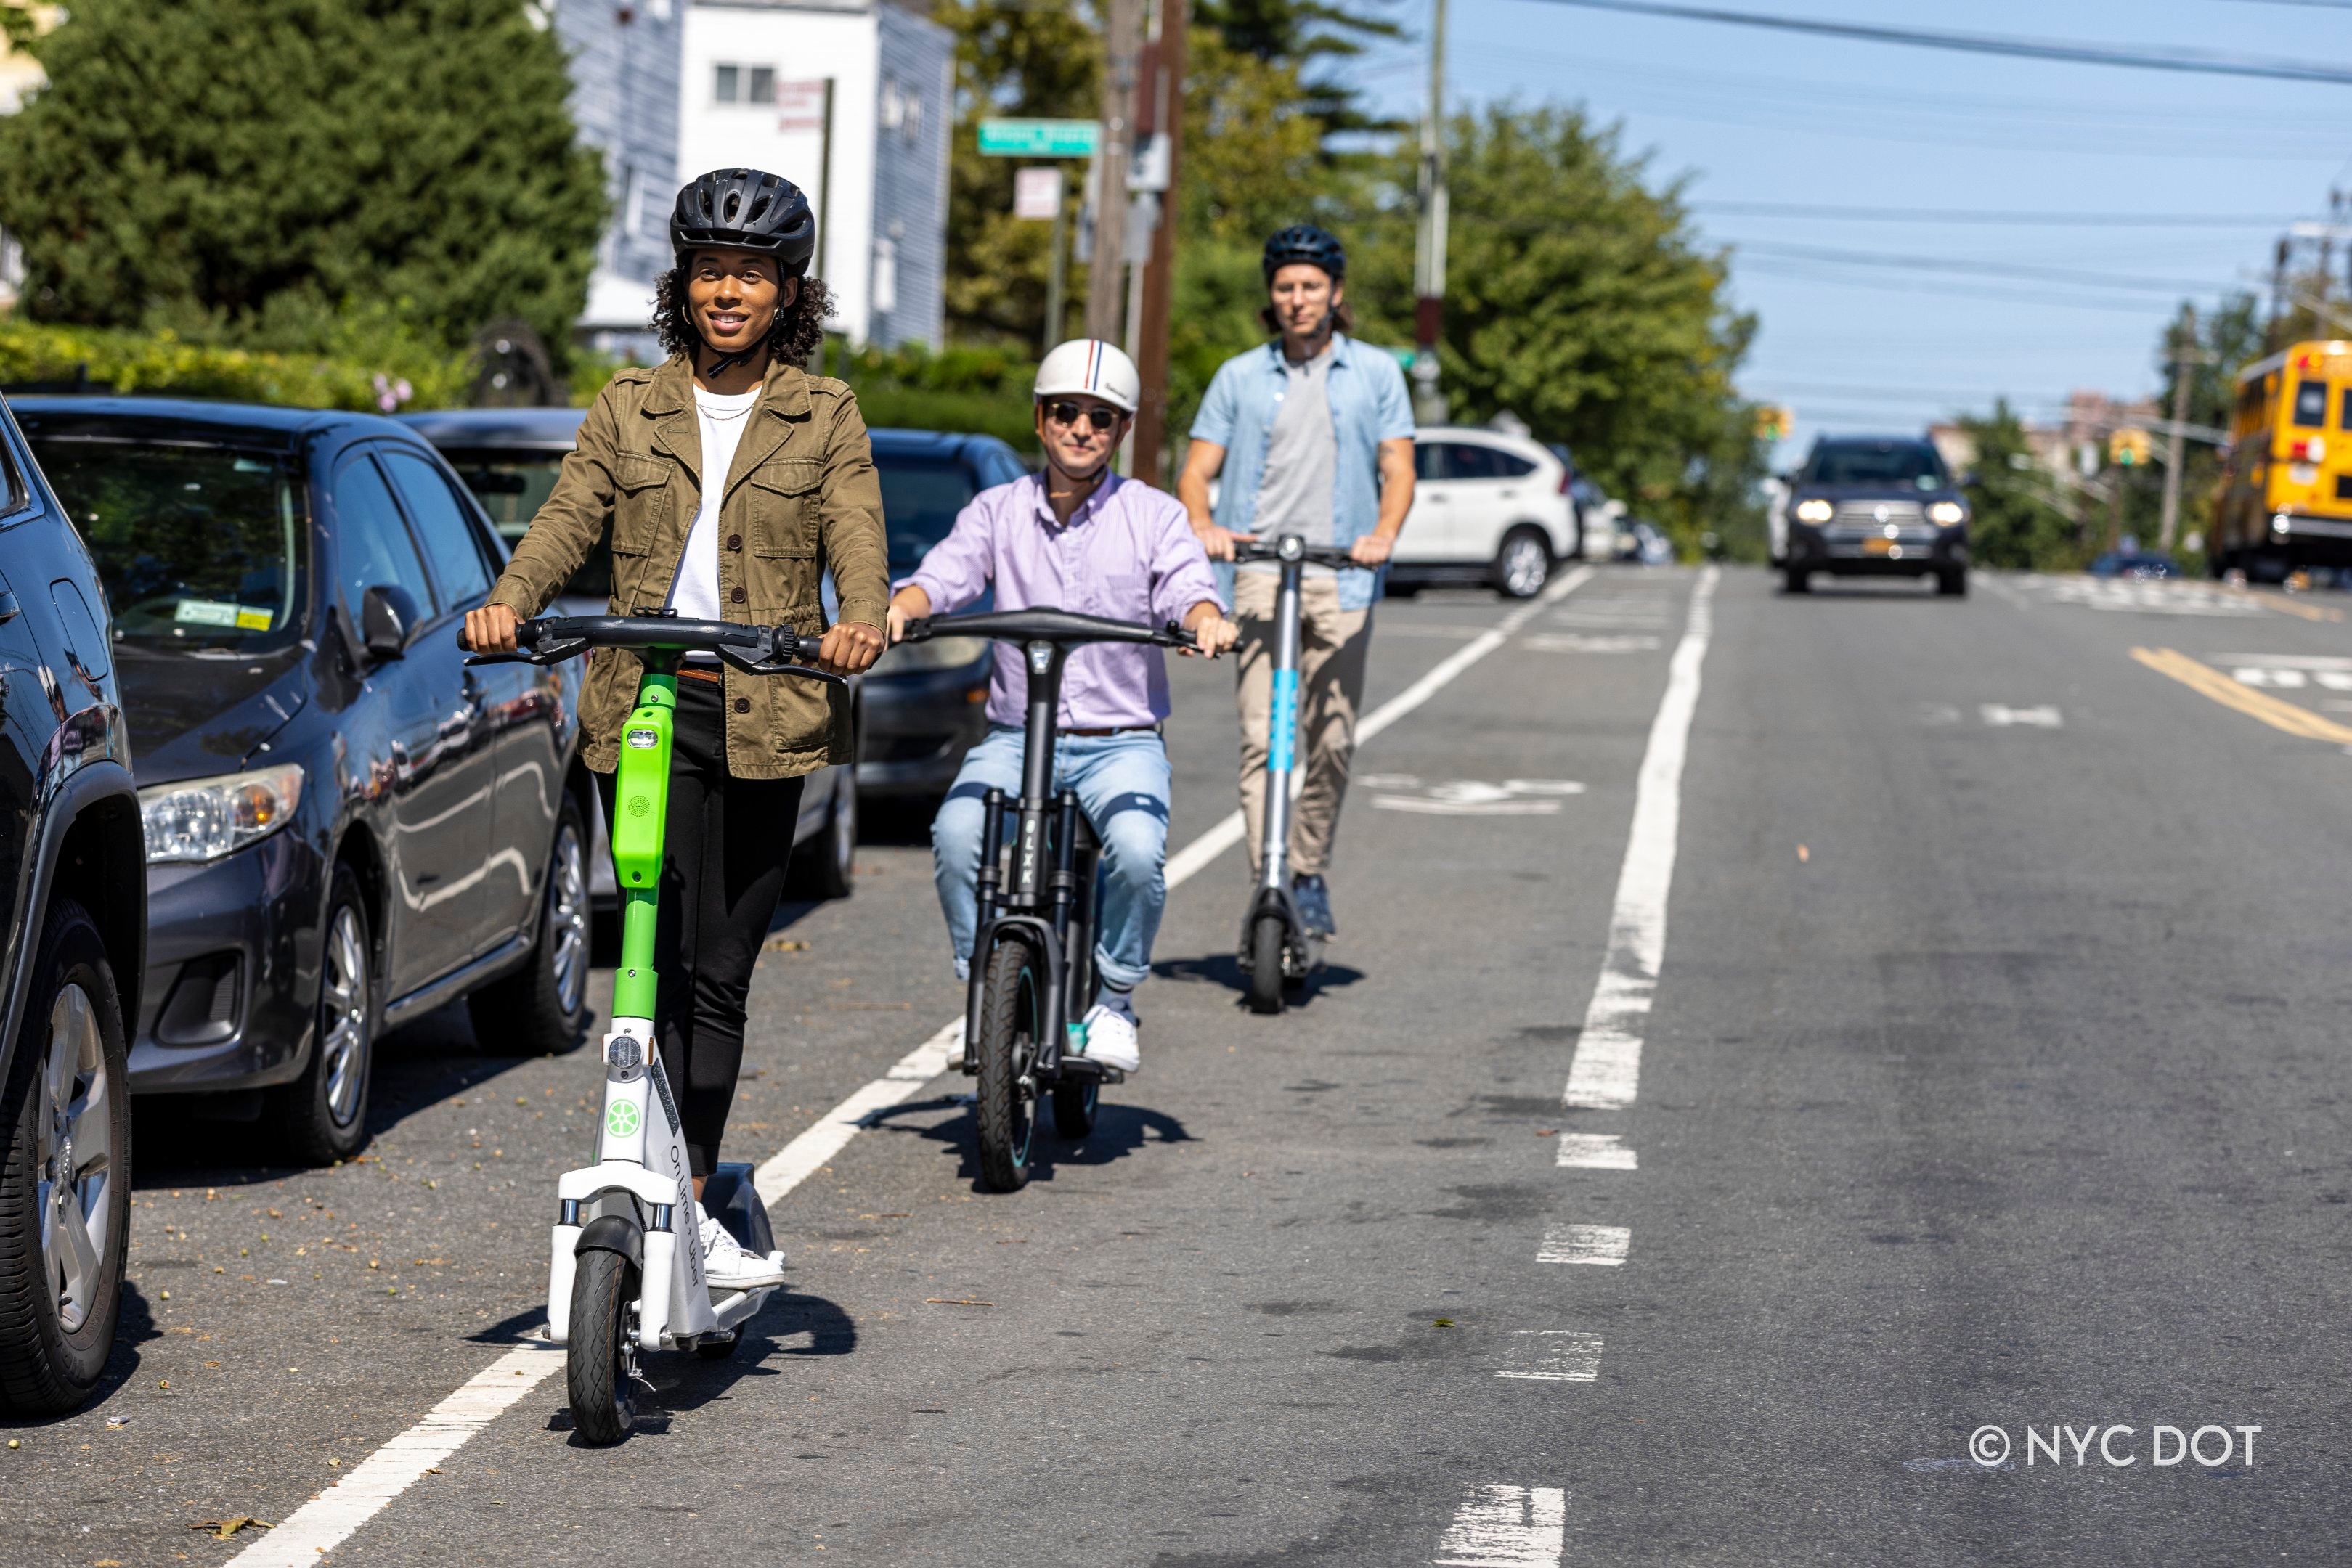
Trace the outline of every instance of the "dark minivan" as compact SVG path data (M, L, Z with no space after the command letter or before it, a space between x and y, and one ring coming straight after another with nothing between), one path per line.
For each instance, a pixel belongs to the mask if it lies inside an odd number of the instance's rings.
M1801 470L1791 480L1784 569L1787 592L1805 593L1813 574L1934 577L1940 594L1965 594L1969 570L1969 506L1934 444L1923 438L1824 437L1817 441Z
M111 663L140 747L136 768L147 866L147 977L130 1053L131 1089L143 1095L194 1097L188 1110L236 1122L268 1116L290 1154L320 1164L362 1146L376 1033L467 996L481 1036L506 1050L564 1050L585 1025L589 923L585 890L588 778L578 761L574 671L516 664L467 668L455 639L462 612L482 601L505 557L499 538L439 455L404 425L374 415L144 398L31 397L16 404L28 443L90 549L114 610Z
M0 399L0 893L7 896L5 947L0 950L0 1411L30 1417L73 1409L96 1387L112 1347L128 1245L131 1133L124 1019L140 1012L146 894L132 760L100 577Z

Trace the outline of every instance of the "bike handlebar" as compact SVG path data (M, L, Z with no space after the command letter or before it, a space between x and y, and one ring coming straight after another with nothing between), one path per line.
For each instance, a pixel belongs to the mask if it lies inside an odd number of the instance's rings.
M918 642L939 636L977 636L1006 641L1067 643L1118 642L1197 650L1197 636L1171 622L1157 628L1045 607L1034 609L911 619L907 622L900 641Z
M1278 560L1296 559L1305 563L1333 567L1361 566L1350 554L1347 547L1308 543L1295 535L1285 535L1274 539L1242 537L1234 540L1235 558L1239 560Z
M597 646L650 651L712 653L730 666L751 674L791 674L831 684L846 685L845 677L793 662L815 658L821 643L820 637L798 635L789 625L764 627L721 622L686 620L664 613L627 616L554 617L520 621L516 629L517 652L471 654L465 662L467 665L509 663L551 665L577 656Z

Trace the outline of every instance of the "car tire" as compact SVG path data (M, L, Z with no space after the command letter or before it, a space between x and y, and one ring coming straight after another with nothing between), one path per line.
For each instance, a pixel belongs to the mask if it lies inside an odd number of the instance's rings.
M478 1041L495 1042L502 1053L545 1055L570 1051L583 1040L589 1013L588 987L593 941L587 831L576 798L565 793L552 841L534 945L528 966L472 993L467 1000Z
M288 1153L301 1164L321 1166L354 1155L367 1142L366 1112L372 1076L373 1036L377 1023L374 992L376 952L363 892L350 865L339 862L334 869L321 936L320 988L310 1057L299 1077L269 1092L272 1115Z
M1968 570L1964 566L1940 570L1937 574L1937 591L1943 596L1964 597L1968 591Z
M822 901L848 897L854 889L854 862L857 839L857 791L853 775L845 775L836 786L824 829L796 850L791 870L792 894L801 898Z
M1501 543L1492 570L1493 586L1507 598L1524 600L1538 595L1550 579L1553 563L1549 542L1539 528L1522 524L1508 530Z
M47 912L12 1070L0 1104L0 1407L25 1417L61 1414L81 1405L98 1385L112 1350L127 1257L131 1136L126 1046L119 998L104 944L94 923L78 903L61 899ZM69 1184L56 1181L59 1163L69 1168Z
M1784 592L1794 595L1810 593L1811 572L1800 567L1790 566L1784 573Z

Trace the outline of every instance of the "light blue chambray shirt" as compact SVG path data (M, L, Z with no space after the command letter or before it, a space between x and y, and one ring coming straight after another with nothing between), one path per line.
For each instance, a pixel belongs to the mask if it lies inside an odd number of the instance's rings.
M1384 440L1412 437L1414 429L1404 375L1394 356L1334 333L1328 393L1338 444L1334 523L1334 541L1342 548L1375 529L1379 511L1378 445ZM1191 438L1226 448L1214 520L1222 527L1239 534L1255 532L1255 514L1276 411L1287 387L1279 340L1228 360L1214 375L1191 428ZM1344 570L1338 575L1341 609L1367 609L1378 596L1386 568ZM1219 587L1228 606L1232 605L1234 566L1221 561L1217 565Z

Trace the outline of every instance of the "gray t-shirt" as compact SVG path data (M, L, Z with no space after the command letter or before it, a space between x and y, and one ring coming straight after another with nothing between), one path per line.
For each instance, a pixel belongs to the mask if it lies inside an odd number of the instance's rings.
M1265 539L1294 531L1310 544L1335 543L1334 507L1338 444L1328 393L1328 380L1335 351L1328 346L1304 365L1285 361L1286 383L1273 425L1255 515L1254 531ZM1278 570L1272 562L1246 564L1242 570L1271 573ZM1307 575L1329 576L1332 569L1309 565Z

